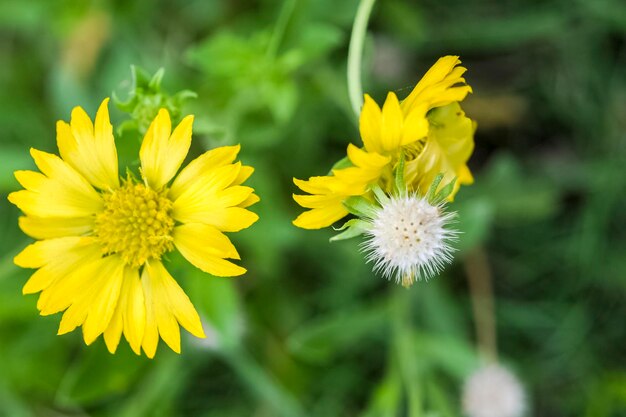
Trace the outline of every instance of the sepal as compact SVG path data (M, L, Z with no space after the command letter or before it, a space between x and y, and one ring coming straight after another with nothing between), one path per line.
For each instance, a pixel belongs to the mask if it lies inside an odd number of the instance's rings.
M370 229L370 223L360 219L350 219L339 228L335 229L337 231L342 231L342 232L330 238L330 242L349 239L361 235Z

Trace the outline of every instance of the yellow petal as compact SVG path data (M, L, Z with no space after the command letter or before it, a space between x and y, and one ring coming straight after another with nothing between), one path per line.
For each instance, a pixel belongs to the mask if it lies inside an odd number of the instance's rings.
M191 142L193 116L189 115L183 119L170 135L171 127L170 117L167 110L161 109L147 131L140 150L140 156L143 176L148 185L154 189L159 190L172 179L180 167L188 152Z
M249 227L259 219L258 215L250 211L240 207L227 207L213 210L207 213L207 216L203 218L200 217L194 222L207 224L213 226L219 230L225 232L237 232Z
M426 117L426 113L423 108L416 108L405 118L403 128L400 146L404 146L424 138L428 135L429 125L428 120Z
M474 180L473 176L467 165L463 165L457 172L457 179L460 184L464 184L468 185L473 184Z
M58 334L66 334L82 324L85 343L89 345L101 334L106 330L115 311L119 296L122 282L124 264L118 256L114 255L94 261L84 272L91 275L91 279L85 280L80 292L74 299L71 305L64 314L60 324Z
M159 334L172 350L180 354L180 334L178 324L180 323L185 328L197 337L205 337L198 314L187 296L184 292L164 267L161 262L151 262L145 266L148 278L147 280L153 300L152 304Z
M102 209L103 202L100 196L82 176L56 155L50 154L33 149L31 149L31 153L37 165L47 178L43 179L40 175L26 174L23 170L16 176L29 186L30 190L23 190L12 193L8 197L10 201L21 209L26 214L39 217L84 217L92 215Z
M260 198L255 194L250 194L244 201L237 205L241 208L246 208L260 201Z
M217 148L206 152L192 161L184 168L180 172L173 182L169 192L169 197L173 200L175 200L200 177L204 175L211 170L221 167L225 165L230 165L235 159L240 149L239 145L227 146Z
M92 185L101 189L110 189L119 187L118 164L117 153L113 135L112 126L109 119L108 106L108 98L102 102L96 116L95 130L88 116L81 107L76 107L72 112L70 125L60 120L57 124L57 143L61 157L89 181Z
M104 333L104 338L108 349L112 354L116 351L122 334L124 334L134 352L139 356L145 325L145 305L142 285L139 276L138 269L126 266L123 273L124 275L120 291L119 300L116 306L114 314L107 328Z
M340 204L345 197L332 194L314 195L301 195L293 194L293 198L301 207L308 208L323 208L332 205Z
M379 154L374 152L368 152L352 144L348 144L347 153L348 157L353 164L358 167L365 168L380 168L386 165L390 162L390 158Z
M196 222L204 222L213 211L229 207L237 206L245 202L254 191L252 188L244 186L233 186L223 189L226 183L232 183L232 180L237 176L239 169L231 169L227 176L211 175L197 181L176 200L174 202L172 210L172 216L181 223ZM237 165L219 168L219 170L228 169Z
M253 173L254 172L254 168L250 166L241 166L241 169L237 178L233 181L233 185L239 185L246 181Z
M415 171L407 176L414 177L418 180L417 188L423 191L427 190L438 173L444 173L444 182L449 182L455 177L463 175L462 179L464 183L468 183L466 164L474 149L473 135L475 126L471 119L467 118L461 109L458 103L454 103L438 108L429 113L429 117L432 121L425 147L415 160L406 163L407 172ZM458 184L451 195L451 200L462 182L458 180Z
M195 336L201 338L205 337L204 331L198 314L190 300L182 289L164 267L161 263L157 263L151 266L156 270L160 270L160 276L161 280L160 284L162 293L167 296L167 298L170 310L174 315L181 326Z
M58 260L60 256L63 257L66 253L78 248L90 246L94 244L94 239L91 237L60 237L62 238L49 239L35 242L29 245L14 258L14 263L18 266L25 268L38 268L52 261Z
M192 180L186 182L186 188L180 193L175 196L170 189L169 197L174 203L174 212L177 209L192 208L198 205L208 204L214 197L216 193L228 187L237 177L241 169L241 163L236 163L223 166L210 170L197 177Z
M121 306L125 304L124 291L123 293L124 283L122 285L122 291L120 292L120 296L113 315L103 335L107 348L111 354L115 353L119 344L123 330L123 321L122 317Z
M169 196L171 200L176 201L180 199L189 200L196 198L203 198L204 195L224 189L230 186L238 177L242 167L240 162L225 165L215 168L209 169L191 180L186 182L186 187L180 194L174 195L170 189Z
M153 358L157 350L159 339L159 333L157 323L155 316L155 309L154 304L157 300L154 296L152 287L150 274L148 272L148 268L144 267L141 277L141 282L144 296L146 313L145 318L145 326L141 346L148 358Z
M90 242L90 238L85 238L74 246L56 245L55 250L47 252L40 268L32 275L23 288L23 294L29 294L39 292L48 288L55 282L70 274L80 265L91 262L99 258L101 254L99 246Z
M47 288L43 289L37 303L37 307L40 311L40 315L49 315L57 313L68 308L84 295L87 289L99 274L102 265L103 259L99 257L95 257L77 261L73 263L74 268L62 276L57 277Z
M330 177L326 176L321 176L317 177L312 177L307 180L293 179L294 184L299 187L303 191L312 194L325 194L329 193L329 189L327 184Z
M142 283L139 276L138 270L127 267L125 271L124 283L125 299L125 305L121 306L123 321L124 335L134 352L139 356L143 340L147 318L146 305Z
M382 109L381 126L381 130L380 134L382 146L385 151L394 151L399 148L402 136L403 117L404 117L397 97L394 92L389 92Z
M174 243L177 248L185 258L197 267L203 270L202 263L202 257L212 257L240 259L235 247L228 238L215 227L207 224L197 223L187 223L174 228L173 235Z
M418 107L426 111L436 107L444 106L454 102L463 100L472 90L470 86L464 84L465 80L462 76L466 70L464 67L457 67L461 62L458 56L446 56L439 59L428 71L415 87L409 95L402 103L402 107L404 114L408 114Z
M36 239L47 239L60 237L84 235L92 231L94 223L94 217L64 218L43 218L31 216L21 216L19 219L19 226L24 233Z
M244 269L220 258L228 258L239 259L238 253L228 238L212 226L201 224L185 224L175 228L173 234L175 246L188 261L203 271L216 276L236 276L245 273Z
M33 171L19 170L14 172L15 177L17 180L25 189L36 192L40 192L44 185L47 180L46 176L39 172Z
M318 229L329 226L338 220L346 216L349 213L342 203L337 203L323 208L318 208L307 211L299 215L293 222L295 226L306 229Z
M383 145L380 135L382 123L382 116L380 108L370 96L366 94L364 97L364 104L360 114L359 125L360 134L366 150L381 153L383 150Z

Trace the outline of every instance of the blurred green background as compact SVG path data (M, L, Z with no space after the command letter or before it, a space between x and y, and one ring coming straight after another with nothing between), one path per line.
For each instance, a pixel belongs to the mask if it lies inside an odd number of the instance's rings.
M0 416L326 416L459 416L461 384L478 364L467 272L477 253L485 255L494 280L499 357L517 374L528 392L529 416L626 416L626 4L620 0L463 0L381 1L374 7L364 56L364 89L380 102L391 89L403 98L438 56L460 54L475 92L462 104L467 114L478 122L475 153L469 163L477 183L462 189L452 207L461 214L459 228L464 232L454 264L438 277L405 290L374 275L353 241L328 244L332 230L304 231L290 224L300 210L291 199L292 179L324 174L350 142L360 144L356 121L349 106L345 76L349 35L358 0L234 0L156 1L2 0L0 4L0 317ZM17 229L18 210L7 202L6 195L19 187L11 172L34 167L28 153L29 146L56 153L55 120L68 120L71 107L81 104L92 117L100 101L114 92L125 99L131 85L131 63L153 72L165 67L164 88L170 92L192 89L199 97L185 101L184 112L196 114L192 156L219 145L242 143L241 160L257 169L250 182L263 200L253 208L262 219L247 231L231 235L249 271L243 278L215 279L181 263L172 271L205 319L209 337L204 342L184 337L182 356L161 345L154 360L136 357L124 342L116 355L109 355L101 338L91 348L83 345L79 331L57 338L58 316L38 317L35 296L20 295L29 272L13 266L12 257L31 241ZM117 137L122 158L135 159L136 141L129 145ZM113 124L118 125L128 117L111 105Z

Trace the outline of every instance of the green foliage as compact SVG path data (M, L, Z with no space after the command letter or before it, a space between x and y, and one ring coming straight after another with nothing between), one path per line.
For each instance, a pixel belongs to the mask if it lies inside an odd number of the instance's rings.
M405 290L374 275L363 260L356 240L328 243L332 230L305 231L290 225L300 210L289 196L295 191L291 179L318 175L343 156L348 143L362 146L347 95L345 77L348 36L358 1L207 1L105 2L10 0L0 3L0 125L4 126L0 147L0 367L0 416L325 416L460 416L460 392L464 378L478 365L466 272L477 248L485 252L493 277L500 359L514 369L528 391L531 415L610 417L626 414L626 380L624 369L626 266L625 133L626 129L625 6L620 0L565 2L487 2L480 0L377 1L366 42L364 87L376 99L393 90L402 98L437 57L449 53L460 54L474 92L463 104L463 111L477 121L476 150L469 164L476 183L462 187L449 208L458 213L459 239L455 263L437 278ZM13 266L12 257L30 242L17 227L18 210L7 202L6 195L19 187L11 172L34 167L27 150L32 147L56 153L55 120L68 120L72 106L81 105L93 117L100 101L119 91L122 109L141 121L115 135L121 162L136 164L139 138L159 106L167 106L176 119L191 112L196 116L190 158L218 145L242 143L241 160L257 169L250 181L263 200L252 208L261 218L250 230L231 235L249 272L240 278L211 278L172 255L173 274L198 308L211 339L206 342L183 336L183 355L173 354L161 343L154 361L135 356L123 341L116 356L108 353L101 338L86 348L79 331L56 337L60 316L38 317L35 295L22 296L21 289L31 272ZM115 128L129 117L112 107ZM365 201L349 201L353 211L362 213Z
M121 110L131 115L132 119L125 121L118 127L117 131L119 135L123 135L126 130L133 130L137 131L141 134L145 134L150 124L161 108L167 109L174 125L181 121L181 108L184 101L190 98L196 98L197 94L189 90L184 90L170 96L161 90L161 84L165 71L162 67L152 76L151 76L144 70L132 64L131 69L131 87L126 101L123 101L113 92L113 100L116 106Z

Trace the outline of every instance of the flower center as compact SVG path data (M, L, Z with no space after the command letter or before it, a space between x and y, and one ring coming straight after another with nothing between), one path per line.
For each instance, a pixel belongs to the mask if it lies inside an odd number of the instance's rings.
M172 203L163 193L158 193L142 184L134 183L128 179L121 188L104 194L104 210L96 215L95 226L95 234L101 245L104 254L119 254L127 265L135 267L141 266L149 259L160 259L163 254L173 249L172 231L174 226L174 221L170 214Z
M414 196L393 198L381 208L371 220L371 230L367 231L368 239L364 247L369 253L367 259L375 263L375 269L382 271L383 275L390 277L396 274L396 279L406 285L411 285L415 279L427 278L436 274L445 264L451 262L453 249L449 245L450 241L456 236L457 232L446 227L455 214L440 212L440 208L430 205L425 199Z

